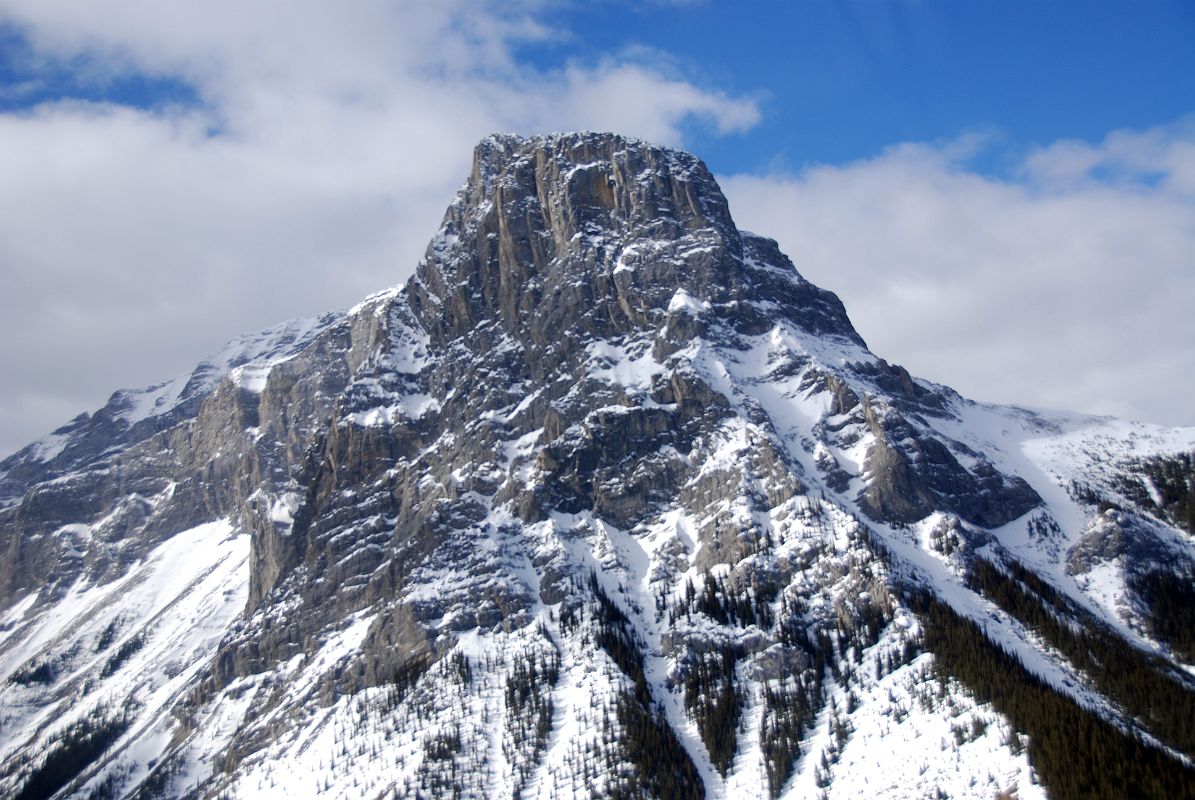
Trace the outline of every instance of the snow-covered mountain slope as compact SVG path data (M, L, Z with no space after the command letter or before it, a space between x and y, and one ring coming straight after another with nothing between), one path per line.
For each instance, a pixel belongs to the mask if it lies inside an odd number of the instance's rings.
M247 588L249 540L222 520L177 533L114 581L97 585L81 579L52 602L36 604L34 594L5 614L0 667L0 705L3 709L0 758L14 768L5 777L5 795L44 787L43 795L60 786L83 796L100 786L144 780L152 762L169 743L179 723L170 714L189 692L228 628L243 609ZM103 741L103 751L97 745L93 767L98 774L88 783L73 781L74 760L65 757L72 742ZM41 764L26 753L44 754Z
M120 435L62 432L66 445L45 439L3 463L10 504L0 512L1 792L18 797L521 797L526 798L1183 797L1195 783L1195 650L1194 431L973 403L871 354L835 296L806 282L771 240L738 231L714 179L694 156L603 133L527 138L493 136L477 146L473 170L410 281L341 314L247 338L184 381L119 401Z
M104 407L93 414L85 413L0 462L0 507L14 504L32 485L66 474L100 460L113 457L156 432L167 429L195 415L203 400L229 375L237 385L254 390L271 365L292 357L308 346L314 337L339 320L342 315L330 313L317 318L293 320L254 334L238 337L201 363L189 374L142 389L126 389L115 392Z

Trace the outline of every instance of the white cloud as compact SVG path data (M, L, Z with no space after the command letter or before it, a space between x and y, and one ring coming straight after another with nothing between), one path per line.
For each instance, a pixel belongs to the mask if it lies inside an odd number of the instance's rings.
M1171 424L1195 424L1195 224L1195 126L1185 121L1153 130L1114 132L1098 143L1060 142L1031 153L1011 180L986 177L969 169L968 158L983 141L895 146L875 158L836 167L815 167L798 174L730 177L722 181L738 223L776 238L808 279L841 295L858 329L876 352L978 399L1115 414Z
M149 0L79 3L68 0L0 0L0 19L28 35L35 58L67 60L81 78L103 83L129 69L182 79L197 90L202 106L149 110L64 102L0 117L0 262L6 271L0 316L8 345L0 351L0 454L16 448L82 410L96 408L116 387L141 385L180 373L234 335L290 317L348 305L409 275L467 167L473 143L490 131L609 129L679 146L693 121L724 134L748 130L760 119L757 103L688 82L662 54L627 51L596 64L568 63L550 70L531 68L518 55L524 43L566 43L572 34L539 22L552 0L409 2L370 0L332 4L309 2L166 4ZM1161 421L1193 423L1195 313L1195 126L1189 122L1155 130L1116 132L1100 143L1059 142L1028 155L1013 179L997 180L972 172L967 160L986 145L983 137L895 147L871 160L791 174L732 177L723 181L737 219L746 227L777 237L809 279L840 293L861 332L879 353L978 398L1117 413Z
M566 117L577 120L580 128L621 131L636 130L638 135L649 140L666 143L679 143L679 127L685 118L694 116L712 124L720 134L747 131L759 121L760 113L754 101L733 99L722 94L702 90L687 82L663 78L638 66L608 63L596 72L575 68L568 69L559 100Z
M0 117L0 261L7 272L0 308L7 345L0 356L0 453L11 451L84 409L96 408L117 387L150 383L180 373L231 336L288 318L352 304L371 291L399 283L411 273L452 194L467 174L473 144L491 131L613 129L670 144L683 144L682 129L692 120L723 133L748 129L760 116L754 102L700 87L638 57L536 70L518 60L518 45L566 40L570 34L535 21L545 2L309 2L165 4L148 0L80 4L58 0L2 0L0 22L16 25L29 38L36 58L72 62L78 79L103 83L126 71L179 78L195 88L202 106L150 110L66 101Z

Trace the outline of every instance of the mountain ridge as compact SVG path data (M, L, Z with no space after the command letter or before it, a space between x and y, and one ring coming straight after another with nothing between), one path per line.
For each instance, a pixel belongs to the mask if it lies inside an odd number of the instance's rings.
M978 405L870 354L835 296L804 281L772 240L739 232L715 180L695 156L614 135L586 133L524 138L496 134L477 145L473 169L407 285L376 294L348 312L246 338L151 415L107 430L84 421L58 450L36 443L0 464L9 506L0 511L1 692L11 713L0 724L1 787L33 796L69 720L97 715L96 730L121 731L47 796L257 796L318 790L341 796L769 796L913 796L946 785L953 796L1041 795L1036 777L1060 772L1010 745L1033 720L941 671L925 621L962 626L916 593L925 591L1009 653L1050 692L1117 729L1190 759L1168 718L1143 717L1131 688L1104 679L1032 609L1047 602L1108 649L1162 681L1181 710L1193 694L1187 662L1137 586L1195 563L1195 544L1165 511L1157 481L1132 458L1174 460L1195 447L1195 431ZM218 624L202 639L170 637L153 619L172 617L137 585L161 587L188 543L203 557L168 608L219 607ZM881 745L912 755L939 734L953 740L960 767L877 760ZM975 730L954 733L951 719L917 698L939 692ZM1183 772L1182 761L1159 762L1162 786ZM669 769L657 774L646 765L661 752Z

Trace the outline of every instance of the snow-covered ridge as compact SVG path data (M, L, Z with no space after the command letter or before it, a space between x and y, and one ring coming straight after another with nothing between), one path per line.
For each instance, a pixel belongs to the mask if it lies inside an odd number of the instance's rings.
M122 390L114 394L108 405L115 410L114 417L132 426L143 420L169 413L185 400L209 392L226 376L230 376L238 386L258 392L270 367L294 356L310 343L312 339L343 317L334 313L314 317L290 320L260 331L235 338L215 353L205 359L191 372L166 382L142 389Z
M197 411L200 403L224 378L230 378L234 384L249 391L260 392L270 369L275 365L293 357L310 344L313 339L345 317L339 313L329 313L316 317L291 320L263 330L235 338L218 351L202 361L190 372L170 380L141 389L124 389L116 391L105 406L91 415L85 414L27 446L0 463L0 486L6 486L6 478L23 470L30 470L40 476L60 474L98 459L112 456L143 436L174 424ZM7 489L8 497L0 497L0 504L10 504L18 498L26 483L20 482Z

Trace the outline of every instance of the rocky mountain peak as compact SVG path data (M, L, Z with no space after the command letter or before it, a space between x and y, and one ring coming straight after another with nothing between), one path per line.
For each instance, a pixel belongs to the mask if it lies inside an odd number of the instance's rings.
M585 337L633 334L667 325L669 314L689 316L704 304L731 312L743 327L758 333L772 325L757 303L764 298L784 304L811 332L838 334L861 343L836 297L803 281L772 240L743 234L734 226L724 194L703 162L691 154L608 133L570 133L524 138L508 135L492 135L476 146L472 173L448 211L408 289L412 308L432 337L442 342L487 330L483 344L491 344L496 330L518 337L523 343L543 343L566 331Z
M1088 797L1093 774L1119 797L1187 797L1195 746L1189 614L1195 547L1171 522L1191 519L1194 432L977 405L873 355L854 331L838 298L803 279L772 240L737 231L715 179L695 156L608 133L490 137L477 146L473 168L411 280L341 312L244 336L178 380L114 395L107 408L42 437L0 466L0 797L490 797L561 798L1028 797Z
M674 238L685 230L714 229L725 235L734 249L739 238L723 194L703 161L689 153L610 133L581 132L528 137L498 134L483 139L475 148L473 170L468 184L473 204L492 202L506 213L518 212L530 189L554 233L569 236L556 244L563 247L575 234L652 233L658 238Z

